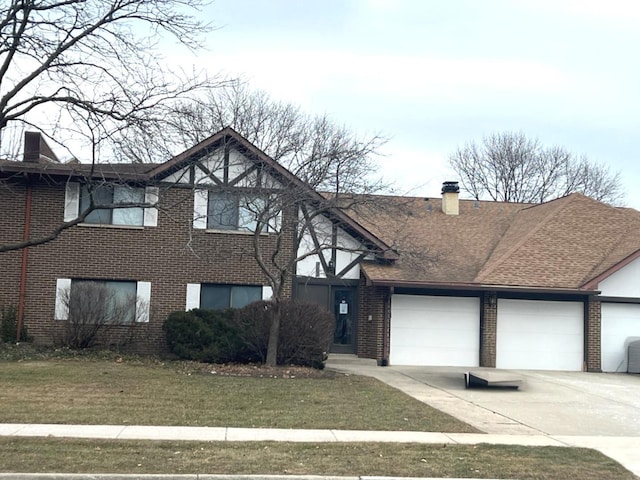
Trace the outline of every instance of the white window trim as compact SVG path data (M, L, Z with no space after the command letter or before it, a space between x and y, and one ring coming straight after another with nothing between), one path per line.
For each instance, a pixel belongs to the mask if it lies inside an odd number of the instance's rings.
M65 188L64 222L72 221L78 218L80 205L80 184L77 182L67 182Z
M185 310L188 311L200 307L201 283L189 283L187 285Z
M262 289L262 299L265 301L269 301L273 299L273 290L271 286L263 286Z
M54 320L67 320L69 317L69 308L67 300L70 291L71 285L71 278L60 278L56 280L56 294L55 303Z
M137 301L135 318L135 322L140 323L148 323L150 319L150 314L151 286L151 282L145 281L138 281L136 291L137 297ZM144 307L142 311L138 311L138 307Z
M199 229L206 230L207 226L208 208L208 198L209 194L208 190L204 189L194 189L194 206L193 229Z
M144 209L143 226L148 227L156 227L158 220L158 210L156 206L152 207L148 207ZM145 187L145 197L144 199L145 203L152 205L157 205L159 198L159 187Z

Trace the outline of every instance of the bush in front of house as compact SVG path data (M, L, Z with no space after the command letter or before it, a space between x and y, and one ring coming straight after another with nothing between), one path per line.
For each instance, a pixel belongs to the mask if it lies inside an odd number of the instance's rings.
M181 358L214 363L237 362L242 363L257 362L264 363L266 357L270 325L274 314L280 314L280 330L277 360L278 364L308 366L322 370L333 334L335 320L331 314L317 305L293 301L283 301L278 304L266 301L258 301L237 310L212 311L197 309L186 312L173 312L165 322L164 327L168 346L171 352Z
M0 341L7 343L15 343L17 339L16 333L17 333L18 314L16 306L2 306L0 309ZM31 340L28 334L26 325L24 323L21 325L20 336L20 340L24 342L30 342Z
M279 303L264 301L255 302L243 308L236 310L235 318L240 328L240 335L253 353L264 362L266 356L269 333L272 316L279 313L280 317L280 328L278 345L277 364L284 364L308 366L322 370L334 331L335 323L334 316L316 304L305 303L295 300L287 300Z
M234 311L230 309L218 311L199 309L195 309L185 312L180 311L171 313L163 325L169 350L179 358L212 363L240 362L248 360L247 349L239 334L239 329L234 320Z
M285 301L281 305L281 324L278 353L278 363L302 365L320 369L324 368L327 353L331 344L335 328L335 317L319 305L295 301Z

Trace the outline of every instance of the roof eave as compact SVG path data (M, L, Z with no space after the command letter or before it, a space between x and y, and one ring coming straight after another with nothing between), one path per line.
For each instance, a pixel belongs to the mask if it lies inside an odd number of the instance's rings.
M503 285L496 285L476 283L458 282L432 282L382 279L374 279L367 275L365 270L365 276L368 285L399 288L446 290L475 291L502 292L527 293L558 294L598 295L600 292L594 289L574 288L566 288L535 286Z
M640 257L640 249L638 249L620 261L599 274L583 284L582 288L591 289L597 288L598 284L635 260Z

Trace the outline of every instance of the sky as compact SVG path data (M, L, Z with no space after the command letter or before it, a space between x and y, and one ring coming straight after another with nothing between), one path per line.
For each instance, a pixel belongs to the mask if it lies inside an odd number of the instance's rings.
M307 113L329 115L333 121L362 134L381 134L389 138L380 158L381 173L403 193L438 197L443 180L458 180L448 166L448 156L460 146L496 132L517 131L548 145L558 145L621 172L627 205L640 209L640 164L635 146L640 126L640 2L633 0L272 0L216 0L202 12L202 18L218 27L206 37L207 50L190 57L182 54L174 61L245 79L251 87L267 91L274 99L296 103Z

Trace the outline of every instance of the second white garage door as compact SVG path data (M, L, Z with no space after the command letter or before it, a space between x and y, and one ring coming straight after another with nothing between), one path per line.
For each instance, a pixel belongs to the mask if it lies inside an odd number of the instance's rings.
M479 366L479 299L466 297L447 297L408 295L393 295L391 309L390 361L391 365L456 366Z
M582 371L583 361L584 323L583 302L566 302L498 299L496 368L515 369L551 370Z
M640 305L636 304L606 303L602 303L601 320L601 367L604 372L627 372L627 348L630 341L640 339Z

